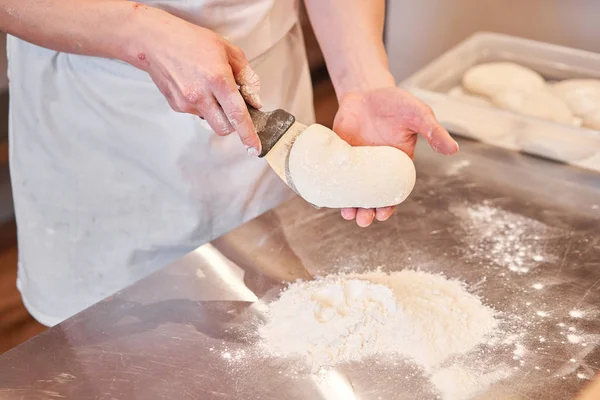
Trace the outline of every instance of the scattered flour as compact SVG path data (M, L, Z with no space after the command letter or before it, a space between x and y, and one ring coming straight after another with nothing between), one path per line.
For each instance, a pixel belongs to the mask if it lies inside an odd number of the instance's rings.
M583 318L584 314L584 312L583 311L574 309L569 312L569 316L573 318Z
M507 268L511 271L523 274L527 273L547 258L543 254L543 249L539 239L548 235L551 229L538 221L491 206L488 201L482 204L455 207L453 212L464 219L469 241L469 249L472 253L484 256L492 264Z
M461 171L465 168L469 167L471 164L471 162L467 160L460 160L450 165L447 170L446 173L447 176L454 176L459 175Z
M406 270L389 274L381 272L358 274L333 275L310 281L303 281L292 284L284 291L279 299L270 304L267 322L258 329L266 353L279 357L297 357L305 359L314 372L346 361L358 361L372 355L397 355L411 360L425 371L444 399L461 399L474 394L507 375L500 370L486 375L477 374L461 365L452 363L453 358L473 351L493 333L499 324L492 310L467 291L462 283L438 275ZM456 393L452 379L470 382Z
M568 337L567 338L569 342L569 343L578 344L582 342L582 337L578 335L570 334L566 336Z
M517 360L518 359L522 358L525 354L527 350L526 349L522 344L518 343L515 345L515 349L513 353Z
M432 375L431 380L440 393L443 399L462 400L468 400L475 394L480 392L488 388L492 384L506 378L511 374L505 369L499 369L486 374L470 370L470 369L454 365L448 368L442 369L436 372Z

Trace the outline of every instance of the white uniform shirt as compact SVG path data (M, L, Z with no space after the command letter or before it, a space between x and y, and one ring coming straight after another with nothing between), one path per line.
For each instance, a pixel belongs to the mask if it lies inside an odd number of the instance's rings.
M270 170L264 161L247 156L238 136L217 137L199 117L173 112L147 74L120 61L58 53L9 37L8 46L10 90L10 161L19 239L19 274L17 283L27 307L34 317L46 325L53 325L143 277L197 247L289 198L291 193ZM285 107L308 124L313 118L310 81L301 33L298 27L295 0L167 0L146 2L216 31L242 47L261 79L261 97L267 108Z

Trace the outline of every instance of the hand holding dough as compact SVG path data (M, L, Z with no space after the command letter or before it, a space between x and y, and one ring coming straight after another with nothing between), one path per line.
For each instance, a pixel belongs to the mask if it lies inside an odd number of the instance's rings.
M412 160L401 150L387 146L370 146L352 147L331 130L321 125L313 124L299 135L291 149L289 161L289 170L292 181L297 191L305 200L319 207L338 208L377 208L397 205L406 199L414 187L416 174Z

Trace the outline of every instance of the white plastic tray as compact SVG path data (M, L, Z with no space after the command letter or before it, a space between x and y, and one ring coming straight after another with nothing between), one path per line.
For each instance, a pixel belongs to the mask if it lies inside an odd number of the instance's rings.
M485 105L473 104L460 98L451 97L446 94L449 89L460 84L463 75L468 68L480 63L496 61L512 61L536 70L548 80L559 80L573 78L600 78L600 54L494 33L481 32L473 35L435 60L403 82L402 86L427 103L434 111L438 119L451 133L471 138L502 147L532 154L575 165L600 172L600 132L539 119Z

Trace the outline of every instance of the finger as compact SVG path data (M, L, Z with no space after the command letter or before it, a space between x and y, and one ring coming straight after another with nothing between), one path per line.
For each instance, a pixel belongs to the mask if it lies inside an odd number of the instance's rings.
M215 133L220 136L225 136L235 131L221 107L213 96L209 94L198 109L198 114L201 118L205 119Z
M245 101L252 106L258 109L262 108L263 106L262 102L259 95L260 87L260 83L257 90L256 85L240 85L239 89ZM257 77L257 75L251 70L250 66L247 66L247 69L242 71L242 72L238 77L242 75L253 74Z
M419 127L417 131L426 138L430 146L438 153L446 155L452 155L459 151L459 144L453 139L445 128L440 125L433 114L430 115L423 119L423 124Z
M375 215L375 210L373 209L358 209L356 218L356 222L358 226L363 227L367 227L371 225L374 219Z
M345 208L341 210L341 215L343 219L348 220L352 220L356 218L357 210L356 208Z
M185 96L178 91L173 89L171 85L167 84L160 83L156 83L158 88L165 98L173 111L181 113L188 113L196 115L201 116L196 108L195 104L191 104L186 100Z
M246 104L237 88L232 75L230 78L226 76L214 82L213 87L214 93L216 98L228 119L242 141L250 155L257 155L261 153L261 144L249 114Z
M235 81L239 85L243 98L252 106L259 109L263 106L259 96L260 88L260 79L256 73L249 64L242 50L237 47L227 43L227 52L230 66L231 66Z
M375 218L379 221L383 222L390 218L394 211L395 207L383 207L381 208L377 208L375 214Z

